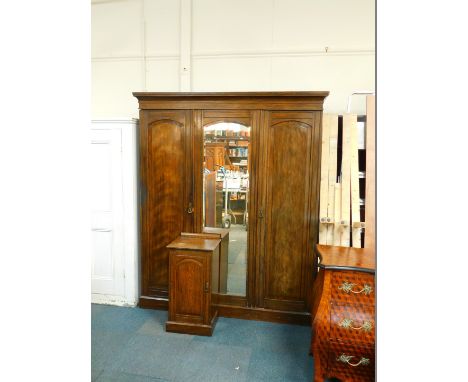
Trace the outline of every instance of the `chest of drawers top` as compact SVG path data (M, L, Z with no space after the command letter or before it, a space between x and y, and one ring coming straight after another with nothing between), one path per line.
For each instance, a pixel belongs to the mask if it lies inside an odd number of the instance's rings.
M375 250L366 248L339 247L338 246L320 245L317 245L317 249L319 260L319 267L328 270L346 271L346 270L375 274Z

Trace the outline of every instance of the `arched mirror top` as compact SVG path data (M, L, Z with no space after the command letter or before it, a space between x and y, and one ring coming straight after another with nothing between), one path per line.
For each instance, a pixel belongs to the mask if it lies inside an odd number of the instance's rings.
M235 130L233 131L238 130L243 128L246 129L250 129L248 122L243 120L244 119L234 119L230 118L228 119L224 119L220 118L220 119L213 120L205 123L203 127L205 131L205 132L214 129L219 125L220 129L220 130L224 129Z

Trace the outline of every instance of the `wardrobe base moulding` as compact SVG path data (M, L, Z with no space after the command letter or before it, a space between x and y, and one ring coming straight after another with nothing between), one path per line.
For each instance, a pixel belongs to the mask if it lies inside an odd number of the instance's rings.
M293 324L307 326L311 326L311 317L310 313L281 311L266 309L245 307L236 305L226 305L214 304L218 311L218 317L234 318L248 320L256 320L268 322L288 324ZM139 307L145 309L168 310L169 301L167 300L140 297ZM236 297L234 296L222 296L225 297Z
M219 316L231 318L250 320L254 320L286 324L291 324L309 326L311 325L311 318L310 314L301 312L296 312L282 311L258 308L241 307L229 305L216 305Z

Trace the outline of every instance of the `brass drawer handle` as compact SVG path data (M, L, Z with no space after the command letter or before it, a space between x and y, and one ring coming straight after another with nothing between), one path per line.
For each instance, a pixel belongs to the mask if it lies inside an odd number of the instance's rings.
M356 367L360 365L367 365L371 362L370 361L368 358L362 357L361 358L359 362L354 364L350 362L352 358L356 357L354 356L350 356L343 353L337 358L337 361L345 363L353 367Z
M372 322L370 321L365 321L362 326L358 327L355 327L351 324L353 324L353 320L349 318L344 318L339 324L339 326L344 328L346 329L363 330L364 332L368 332L372 330L373 326Z
M369 295L373 290L371 286L367 284L364 284L364 286L361 290L357 291L353 290L353 288L357 285L354 283L350 283L346 281L343 284L337 288L347 293L351 292L357 294L364 293L365 295Z

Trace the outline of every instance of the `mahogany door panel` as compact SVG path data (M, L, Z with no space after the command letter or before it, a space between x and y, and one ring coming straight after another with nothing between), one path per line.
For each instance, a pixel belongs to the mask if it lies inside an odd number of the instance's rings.
M263 306L267 308L292 311L306 311L308 304L308 290L312 284L311 273L311 255L315 226L313 216L313 206L317 193L315 170L319 163L313 163L313 149L316 137L314 133L316 119L314 113L296 112L267 113L264 124L266 157L263 168L265 181L264 188L265 195L263 211L265 229L263 249Z
M189 232L193 231L193 214L188 213L188 209L193 200L191 156L190 111L155 111L145 112L141 111L141 119L140 142L142 146L141 169L141 180L143 192L142 225L142 296L167 297L168 283L168 251L165 247L183 231Z

